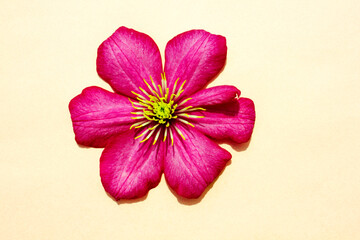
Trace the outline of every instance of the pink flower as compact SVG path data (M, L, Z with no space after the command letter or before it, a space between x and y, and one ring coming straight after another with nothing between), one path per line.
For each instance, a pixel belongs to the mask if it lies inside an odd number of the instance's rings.
M117 31L102 43L98 49L97 66L98 75L111 86L115 93L94 86L84 89L82 93L71 100L69 105L76 142L89 147L105 147L100 159L100 172L102 184L107 192L117 200L142 197L152 188L158 186L163 172L168 185L179 195L188 198L198 198L209 184L213 182L231 158L231 154L216 144L213 140L229 139L239 144L250 140L255 120L255 112L252 100L240 97L240 92L235 86L220 86L204 89L207 84L219 74L225 63L227 51L226 40L223 36L214 35L202 30L193 30L180 34L168 42L165 51L165 66L163 71L159 49L151 37L145 34L121 26Z

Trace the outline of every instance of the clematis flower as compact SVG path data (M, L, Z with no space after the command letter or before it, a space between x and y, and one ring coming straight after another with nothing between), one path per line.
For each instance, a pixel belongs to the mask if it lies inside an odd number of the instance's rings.
M84 89L81 94L72 99L69 105L76 142L81 145L104 148L100 160L100 174L102 183L106 191L117 200L138 198L147 194L149 190L157 186L163 173L168 184L178 195L188 198L198 198L221 172L231 158L231 154L213 141L226 139L239 143L248 141L251 136L255 119L255 112L252 100L240 97L240 92L235 86L220 86L203 89L207 84L218 75L225 63L227 51L226 40L223 36L211 34L203 30L192 30L178 35L167 43L165 51L165 66L163 70L159 49L153 40L147 35L125 27L121 27L98 47L97 70L100 77L110 85L114 93L95 86Z

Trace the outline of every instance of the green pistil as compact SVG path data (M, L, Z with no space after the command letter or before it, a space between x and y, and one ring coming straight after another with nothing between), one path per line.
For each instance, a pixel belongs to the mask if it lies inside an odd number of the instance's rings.
M175 104L173 107L173 101L167 102L165 98L166 97L160 97L160 98L152 96L150 96L150 100L148 102L148 110L150 111L144 111L143 113L146 118L150 120L150 119L158 122L161 124L167 124L169 120L170 120L177 117L172 115L173 114L175 110L177 105Z
M167 103L163 102L157 102L152 105L153 109L153 113L155 114L157 118L162 119L171 119L171 105Z

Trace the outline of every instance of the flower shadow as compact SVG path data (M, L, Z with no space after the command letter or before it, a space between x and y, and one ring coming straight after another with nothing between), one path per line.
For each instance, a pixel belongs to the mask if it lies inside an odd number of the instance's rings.
M247 142L241 143L237 143L233 141L227 139L223 140L213 140L218 144L226 144L231 146L231 148L237 152L241 152L246 150L249 146L251 141L251 137Z
M78 147L86 149L90 149L91 147L83 145L77 143Z
M108 193L106 191L106 193L108 196L109 197L115 202L119 205L126 204L131 204L141 202L147 199L148 194L144 195L143 197L131 199L125 199L117 200Z

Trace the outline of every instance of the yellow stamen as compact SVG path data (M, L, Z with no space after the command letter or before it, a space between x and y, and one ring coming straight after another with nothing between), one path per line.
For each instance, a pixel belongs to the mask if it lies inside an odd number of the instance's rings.
M206 116L196 115L190 115L185 113L182 113L177 115L178 116L184 116L188 118L203 118Z
M130 129L134 128L133 127L137 128L139 124L140 125L143 125L141 124L149 122L147 121L141 121L136 123L135 123L130 126Z
M161 131L161 129L159 129L157 133L153 142L153 144L154 146L158 138Z
M129 97L128 99L131 103L133 108L138 110L142 110L143 109L141 105L141 104L134 102L131 101ZM135 105L139 106L141 107L136 107Z
M169 88L166 88L165 100L167 101L167 100L169 93Z
M194 127L194 125L187 121L183 119L179 118L178 120L193 127Z
M153 93L155 93L159 100L161 98L156 91L153 91Z
M143 96L139 94L132 91L130 92L132 93L140 98L144 99L145 100L147 99Z
M149 129L146 129L143 133L135 137L135 139L137 139L144 135L145 133L149 132Z
M185 80L180 87L178 91L181 91L182 90L184 85L185 85L186 81L187 80Z
M185 112L189 109L193 107L191 106L187 106L189 107L186 107L176 112L178 113Z
M149 96L149 95L143 88L139 87L139 89L146 95L144 96Z
M152 93L153 91L153 90L149 84L144 80L146 79L143 79L148 88Z
M145 111L144 109L143 114L145 115L156 116L153 112L149 111Z
M144 119L146 117L144 116L140 116L136 117L131 117L131 119Z
M171 129L169 129L171 141L172 142L172 146L173 146L174 140L173 139L173 135Z
M174 83L172 94L176 93L175 92L175 88L176 90L177 83L179 79L179 78L175 81L175 85Z
M167 88L165 87L165 83L164 83L164 77L163 77L163 74L161 74L161 89L165 91L165 88ZM165 87L165 88L164 88Z
M173 101L173 97L175 100L176 95L177 94L172 93L169 101Z
M156 119L155 118L151 118L147 115L144 115L145 118L150 121L155 121Z
M148 129L152 131L153 130L158 126L160 125L158 124Z
M160 93L161 96L164 97L162 88L159 84L158 86Z
M183 104L192 99L193 98L188 98L184 100L180 103L179 102L178 106L184 105Z
M151 102L145 99L136 98L139 100L139 103L144 103L149 105L150 104L151 106Z
M180 130L181 129L178 129L175 125L174 127L175 129L180 136L185 140L186 140L184 136Z
M163 142L165 142L167 135L168 128L165 128L164 131L164 135Z
M146 141L151 137L154 132L154 131L151 130L147 136L146 137L146 138L139 142L141 143Z
M190 109L189 109L185 112L196 111L206 111L206 109L202 108L192 108Z
M176 96L175 99L181 95L184 91L185 90L180 90Z
M151 123L150 121L146 121L146 122L140 125L135 127L136 128L140 128L145 126Z
M139 104L149 109L150 108L152 108L150 106L144 103L140 102L139 103ZM143 107L142 109L144 109Z
M155 84L151 76L150 77L151 81L154 88L155 91L157 89Z

